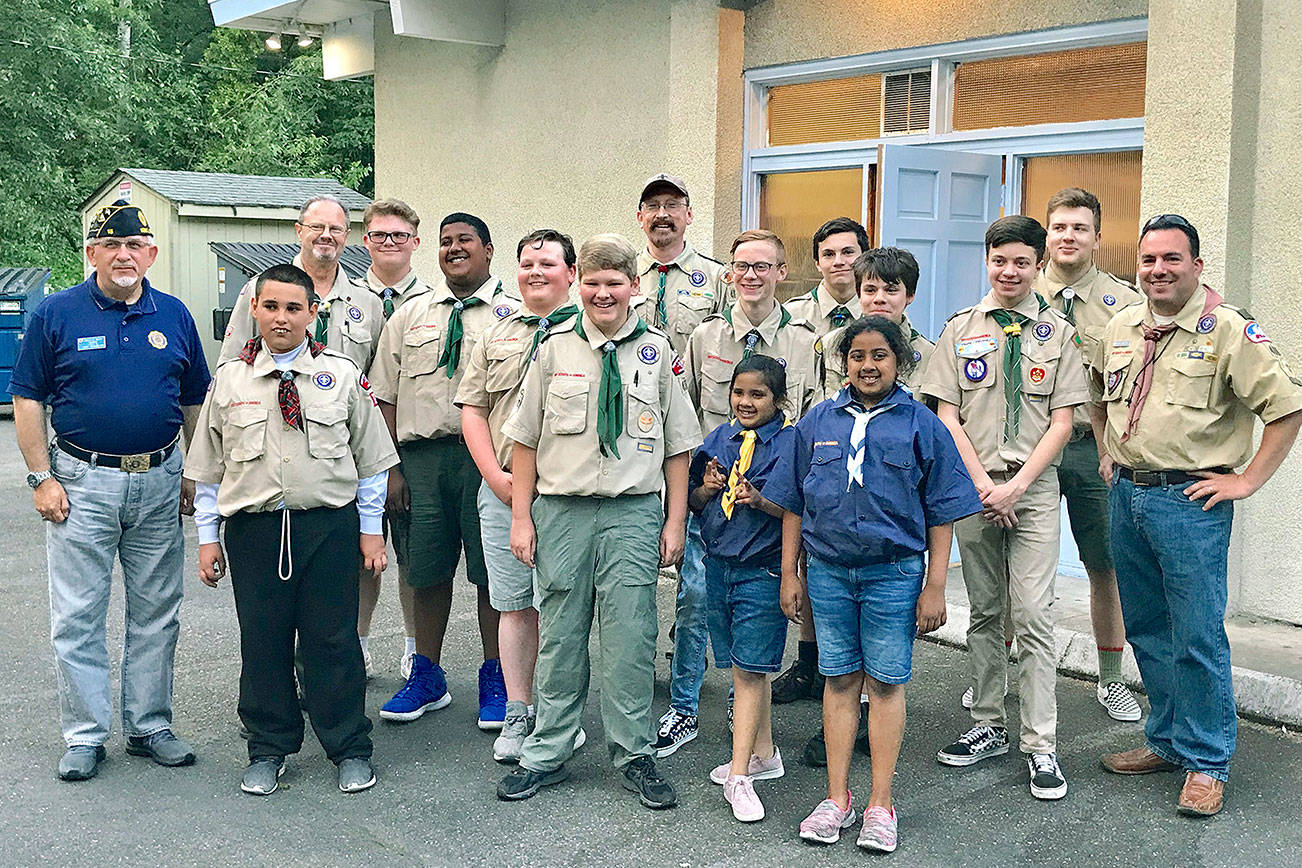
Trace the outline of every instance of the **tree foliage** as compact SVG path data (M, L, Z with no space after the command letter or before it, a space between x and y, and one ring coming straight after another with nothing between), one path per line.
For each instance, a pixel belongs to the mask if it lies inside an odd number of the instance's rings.
M75 283L82 276L79 204L119 166L334 178L368 195L373 189L373 101L371 81L323 82L319 44L302 50L289 41L282 53L267 52L260 34L215 28L205 0L27 0L7 7L0 38L0 265L34 265L54 268L53 286Z

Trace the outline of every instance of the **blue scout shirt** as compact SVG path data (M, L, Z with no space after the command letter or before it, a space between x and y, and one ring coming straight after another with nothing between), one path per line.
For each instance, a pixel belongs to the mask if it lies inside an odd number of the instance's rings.
M926 528L949 523L982 510L981 501L948 430L931 411L898 385L876 406L889 408L868 423L863 467L864 486L850 485L847 462L854 417L845 409L852 399L849 385L811 410L796 426L797 438L770 477L765 496L787 510L802 515L802 538L809 555L840 566L859 567L926 552Z
M154 288L145 280L140 298L130 306L108 297L99 289L94 272L85 282L45 298L35 310L21 346L12 377L11 394L51 404L54 433L85 450L117 454L136 454L160 449L175 439L182 423L181 405L201 406L210 380L196 325L181 301Z
M724 515L721 504L722 489L700 511L703 541L708 555L748 566L779 566L781 557L781 519L749 506L735 504L731 520ZM786 424L786 417L780 411L768 422L758 428L755 449L746 477L762 494L778 460L794 449L796 428ZM713 456L726 476L738 458L746 429L734 420L713 430L694 454L690 469L689 491L699 487L704 479L706 465Z

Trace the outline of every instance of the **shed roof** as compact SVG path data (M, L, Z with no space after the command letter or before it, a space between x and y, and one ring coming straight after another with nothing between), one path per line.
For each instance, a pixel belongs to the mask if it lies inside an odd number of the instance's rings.
M215 242L208 242L214 253L243 267L250 273L256 274L273 265L288 263L300 252L299 246L291 243ZM365 247L358 245L348 245L343 250L340 259L346 273L355 278L362 278L371 264L371 258Z
M51 275L51 269L36 267L0 267L0 295L24 295L44 285Z
M314 195L331 195L337 197L351 210L362 210L370 203L370 199L330 178L282 177L136 168L120 168L81 205L83 209L102 193L119 173L129 176L174 202L207 205L235 205L298 208Z

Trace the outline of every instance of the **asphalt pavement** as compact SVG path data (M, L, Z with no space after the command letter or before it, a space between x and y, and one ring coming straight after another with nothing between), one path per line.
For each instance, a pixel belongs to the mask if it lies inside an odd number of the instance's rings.
M371 644L379 672L368 688L379 783L369 792L344 796L335 785L334 769L310 733L301 754L291 757L279 791L267 798L249 797L237 788L246 759L235 712L239 666L238 633L229 583L213 591L196 579L194 532L187 526L186 594L175 676L175 730L195 745L200 758L193 768L167 769L125 754L118 723L97 779L67 784L54 777L61 744L49 632L43 527L31 507L9 418L0 423L0 576L0 631L8 650L0 659L0 697L7 725L0 733L0 865L142 865L567 865L582 866L844 865L885 859L896 866L1302 865L1298 796L1302 775L1302 739L1282 729L1240 721L1239 746L1222 815L1204 821L1180 817L1174 807L1182 777L1170 774L1121 779L1100 769L1099 754L1139 745L1143 725L1111 722L1095 699L1093 684L1068 678L1058 680L1059 756L1071 789L1059 803L1039 803L1028 793L1026 765L1015 752L964 770L939 766L934 753L968 727L969 719L958 703L968 671L965 651L917 643L908 724L895 784L901 848L891 856L868 855L854 848L855 826L833 847L806 846L796 835L799 822L825 794L825 775L798 763L801 746L818 724L819 705L808 701L775 708L775 736L786 757L786 777L756 785L769 814L760 824L740 825L707 775L730 751L724 715L728 675L712 667L706 675L700 737L658 765L679 789L680 804L670 811L651 812L620 787L603 742L595 683L584 722L591 741L571 760L572 779L521 803L500 803L493 790L506 768L491 761L492 735L476 730L476 670L481 659L471 588L459 579L444 661L453 703L408 725L379 722L377 709L400 685L397 664L403 642L392 568L387 576ZM115 587L108 634L115 681L122 642L121 583ZM674 589L660 584L661 651L666 648ZM851 783L860 798L867 795L867 760L856 755ZM657 713L665 707L666 664L662 654L657 665ZM1014 683L1009 719L1018 714Z

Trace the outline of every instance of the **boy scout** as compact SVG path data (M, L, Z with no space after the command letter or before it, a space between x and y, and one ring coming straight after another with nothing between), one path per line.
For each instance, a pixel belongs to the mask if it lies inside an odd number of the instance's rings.
M857 303L857 286L852 263L870 247L869 235L861 224L847 217L838 217L826 222L815 232L812 240L814 263L821 276L821 281L812 291L789 299L784 305L794 318L806 320L821 336L863 315Z
M249 763L241 787L250 794L267 795L276 789L286 756L301 749L304 727L294 683L294 637L300 639L305 706L317 737L338 769L338 788L347 793L372 787L370 723L364 712L365 671L356 631L358 545L367 568L378 574L386 565L381 526L387 471L398 460L363 376L353 361L312 341L305 331L317 312L311 277L293 265L268 268L256 281L251 312L260 331L237 358L221 365L200 414L185 464L185 475L196 482L196 521L200 537L199 576L214 588L226 570L218 533L219 521L226 520L237 615L241 634L240 717L249 734Z
M577 257L583 315L552 332L529 367L516 409L502 429L513 440L511 549L522 562L536 567L541 625L537 669L538 714L536 730L525 741L519 766L498 784L499 799L523 799L569 776L564 764L572 752L589 684L588 644L594 613L598 616L601 645L602 717L612 759L624 772L622 784L650 808L665 808L677 803L673 786L658 774L651 754L657 568L682 558L690 451L703 441L680 375L682 365L664 332L646 326L628 305L638 283L635 248L619 235L598 235L585 242Z
M479 623L485 662L480 667L480 728L500 728L505 712L505 693L497 651L498 617L489 602L476 499L482 481L461 434L461 412L453 402L466 362L484 329L516 312L518 304L489 272L493 248L487 226L472 214L452 213L440 225L439 263L446 282L402 304L386 324L371 372L374 392L399 451L403 470L390 474L389 504L410 503L409 551L416 649L407 683L381 708L380 717L393 721L412 721L451 702L440 660L451 604L453 580L461 549L465 549L468 578L477 586Z
M1121 667L1125 641L1119 597L1108 538L1107 513L1107 486L1098 473L1098 448L1090 424L1088 408L1083 406L1075 410L1072 436L1064 450L1058 472L1060 491L1065 496L1071 530L1090 581L1090 611L1099 667L1097 698L1112 719L1137 722L1143 713L1122 678ZM1097 268L1093 260L1101 241L1101 205L1093 194L1077 188L1067 188L1056 193L1047 203L1047 264L1036 278L1033 289L1078 329L1082 360L1087 364L1094 355L1103 329L1115 313L1142 298L1131 285Z
M758 352L779 359L785 364L791 407L788 415L795 421L822 397L822 358L814 325L794 318L775 298L776 285L786 275L785 250L778 235L766 230L750 230L739 235L732 244L732 278L738 300L728 308L710 316L692 333L684 360L687 389L697 411L702 437L730 419L729 397L732 370L736 363ZM675 622L675 650L671 666L670 706L659 722L656 744L657 756L668 756L698 735L698 697L705 670L707 635L703 545L699 518L688 518L688 543L680 573Z
M1042 799L1060 799L1068 789L1056 756L1056 656L1051 608L1059 542L1059 492L1054 466L1070 433L1073 408L1089 398L1072 325L1032 292L1031 285L1045 249L1045 232L1038 222L1025 216L1008 216L992 222L985 235L987 273L991 289L978 305L958 311L946 322L920 390L938 400L938 415L951 432L985 506L984 513L957 522L956 529L971 613L967 638L974 674L973 727L936 755L943 765L966 766L1009 751L1009 737L1005 725L1004 688L1007 659L1002 626L1007 596L1018 649L1022 751L1027 755L1032 795Z
M1110 480L1110 530L1125 627L1151 703L1142 747L1102 757L1103 766L1120 775L1184 769L1187 774L1176 806L1180 813L1202 817L1219 812L1236 742L1236 715L1229 645L1224 629L1227 588L1227 554L1235 501L1251 495L1271 477L1289 451L1302 424L1302 385L1257 321L1199 282L1202 271L1197 230L1178 214L1153 217L1141 230L1137 273L1148 300L1120 311L1102 330L1091 365L1093 386L1101 395L1102 406L1091 406L1096 435L1104 445L1100 473ZM1264 423L1260 445L1252 455L1254 415ZM1241 473L1233 470L1252 457Z
M319 301L317 317L308 330L316 341L347 356L363 371L368 371L384 322L382 301L364 287L352 281L339 262L349 234L349 216L343 204L333 196L323 195L311 198L303 206L294 227L301 250L291 262L310 275ZM219 363L235 358L257 331L251 315L255 281L251 280L242 288L233 308L219 356Z
M633 310L648 324L668 333L676 354L682 356L690 334L704 318L725 308L729 297L725 265L694 250L685 240L685 230L694 220L685 180L662 172L647 179L639 199L637 220L647 239L647 247L638 255L639 291L632 298Z
M517 245L518 286L523 305L519 310L489 327L471 352L467 368L456 395L467 446L483 479L477 500L490 603L499 613L499 650L506 692L505 721L493 749L495 761L518 762L523 742L535 723L532 695L538 639L538 612L534 605L533 570L516 559L510 549L513 442L501 431L514 406L527 367L548 331L571 321L578 313L577 307L567 302L576 274L576 254L570 237L550 229L538 229L524 236Z

